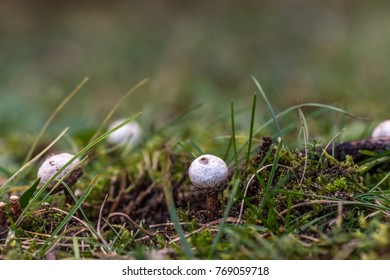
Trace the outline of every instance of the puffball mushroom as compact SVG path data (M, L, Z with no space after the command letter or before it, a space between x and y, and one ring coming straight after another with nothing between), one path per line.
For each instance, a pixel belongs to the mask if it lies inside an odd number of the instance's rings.
M372 133L372 137L390 137L390 120L387 120L380 123L380 124L376 126Z
M209 154L205 154L195 159L190 166L188 174L191 181L195 188L201 191L204 191L206 195L206 205L207 215L209 220L213 220L217 218L218 214L216 210L216 207L218 203L218 191L223 185L226 182L228 174L228 168L225 162L220 158L216 156Z
M59 154L51 155L43 162L38 171L38 175L41 184L45 184L62 168L75 156L69 153L61 153ZM49 187L51 187L56 183L55 181L63 179L63 181L69 186L74 185L77 181L83 174L82 167L78 166L80 159L76 159L71 163L54 179L53 184ZM70 171L72 172L68 176L64 177Z
M130 121L121 127L110 134L107 138L107 140L110 144L115 145L119 145L124 146L126 145L130 147L136 146L141 140L142 138L142 129L138 122L134 121ZM120 119L111 123L110 127L109 125L109 130L111 130L125 121L125 119Z

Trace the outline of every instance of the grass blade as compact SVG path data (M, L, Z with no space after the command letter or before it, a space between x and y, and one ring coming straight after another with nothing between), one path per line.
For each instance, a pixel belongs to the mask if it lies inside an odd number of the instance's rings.
M13 173L8 170L5 168L1 166L0 167L0 171L4 176L8 177L12 176Z
M194 259L194 255L186 238L183 230L180 224L180 221L176 209L173 197L171 190L170 173L169 174L170 164L169 157L167 156L163 163L163 189L169 213L177 233L178 234L183 247L184 252L188 260L189 259Z
M248 143L248 147L246 159L246 165L244 170L246 172L250 157L251 153L252 144L253 136L253 131L255 118L256 106L256 102L257 98L256 94L254 94L252 104L251 119L249 135Z
M80 258L80 252L79 248L78 239L77 237L73 237L73 242L74 258L75 260L79 260Z
M286 115L291 112L295 111L299 108L310 107L314 107L321 108L337 112L343 114L344 114L352 118L360 120L368 120L367 118L354 115L344 110L334 106L318 103L305 103L301 104L292 106L289 108L276 115L275 116L276 120ZM265 128L271 124L275 120L271 119L266 122L254 132L254 135L256 135Z
M20 204L21 204L22 208L25 208L28 204L35 191L38 186L40 182L40 178L38 178L32 186L23 193L19 200Z
M304 104L295 105L283 111L275 116L277 120L278 119L285 116L299 108L310 107L319 108L321 109L334 111L345 115L355 119L362 120L368 120L368 118L364 117L360 117L352 114L344 110L334 106L318 103L302 103ZM272 118L267 121L261 126L253 133L253 137L256 136L263 130L274 122L273 118ZM245 143L241 145L238 149L238 153L239 153L245 148L246 142ZM226 160L230 162L231 159Z
M198 156L203 155L201 154L205 154L204 153L196 143L192 140L190 140L190 142L191 146L195 149L198 154Z
M88 77L85 77L75 88L60 104L49 117L36 137L29 151L28 152L24 161L24 165L27 161L29 161L38 143L42 137L53 120L58 114L72 98L76 95L89 79Z
M111 133L115 131L130 121L136 118L140 113L139 113L130 117L120 124L102 135L93 141L81 150L76 155L54 174L52 178L43 186L31 200L29 204L24 210L23 213L24 215L32 206L32 205L37 199L59 174L64 170L74 161L82 156L89 150L96 145L108 137Z
M95 229L92 225L92 224L86 215L82 208L80 208L79 211L81 214L83 218L88 226L89 230L96 236L99 236L98 232ZM65 183L64 182L60 182L63 184L67 191L71 196L74 201L77 202L77 199L70 187ZM45 199L46 198L42 199L45 200Z
M34 205L36 200L41 197L42 193L50 186L53 181L58 175L61 171L53 175L51 179L42 187L39 189L35 195L31 197L29 202L25 207L23 210L22 214L21 214L16 222L16 224L20 224L20 223L27 212L35 210L34 209ZM42 199L42 201L45 201L53 192L60 184L62 184L66 187L68 186L63 182L63 178L66 178L71 172L85 161L87 157L83 158L85 159L81 159L79 163L65 174L62 179L58 180L54 186L51 189ZM64 170L74 159L73 157L72 160L67 163L61 170Z
M223 160L226 161L227 161L227 158L230 152L230 151L232 144L233 139L231 136L230 139L224 155Z
M103 128L108 123L112 116L116 111L119 107L125 100L127 98L141 87L148 82L148 79L143 79L129 90L128 91L125 95L122 96L122 97L115 105L106 116L100 126L95 133L91 138L89 142L91 143L92 141L96 139Z
M304 117L303 111L299 108L298 107L299 117L301 122L301 126L303 131L304 149L305 153L305 160L303 169L302 176L300 180L299 184L300 186L303 182L308 164L308 140L309 136L308 127L305 116Z
M26 163L17 171L0 187L0 196L2 193L6 188L9 183L22 172L26 169L36 161L51 148L54 144L58 142L68 130L68 127L61 132L57 138L53 141L41 152L28 162Z
M375 189L379 189L377 190L384 192L378 187L381 185L390 177L390 172L388 172L375 186L371 188L369 192L373 192Z
M266 103L266 104L270 111L272 116L272 118L277 128L279 136L280 137L282 138L283 136L283 134L280 127L273 109L267 97L260 84L255 77L252 76L252 79L256 85L261 94L263 98Z
M234 154L235 166L235 176L239 175L238 174L238 161L237 148L236 141L235 124L234 108L234 104L235 103L231 102L231 117L232 135L232 141Z
M281 139L278 144L271 170L267 184L265 187L264 192L264 196L262 201L259 207L260 211L259 209L260 214L266 205L270 202L269 201L272 197L272 195L270 193L271 186L277 169L278 168L278 164L280 151L282 147L283 140Z
M42 256L44 256L48 249L49 244L57 235L70 220L72 217L81 206L85 200L89 195L93 188L98 176L96 176L92 181L80 198L72 208L64 219L59 225L52 233L40 249L39 254Z
M240 185L240 180L238 179L237 178L233 184L233 187L225 210L220 225L218 229L218 232L214 240L211 248L209 252L208 257L211 260L213 256L216 249L216 247L219 241L222 237L224 233L224 227L225 229L227 219L229 216L230 211L236 196L238 190Z

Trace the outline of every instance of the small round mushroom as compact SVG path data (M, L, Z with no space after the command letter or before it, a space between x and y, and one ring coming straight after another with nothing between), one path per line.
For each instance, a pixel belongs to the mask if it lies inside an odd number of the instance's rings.
M205 192L206 198L206 206L207 216L209 220L215 220L218 216L217 206L218 204L218 192L227 180L228 172L228 168L225 162L220 158L216 156L209 154L205 154L195 159L190 166L188 174L191 181L195 188L201 191Z
M141 141L142 137L142 129L138 122L134 121L129 121L131 122L127 123L121 127L110 134L107 138L108 143L112 145L116 145L132 147L137 145ZM111 123L110 127L109 125L109 130L111 130L125 121L125 119L120 119Z
M372 133L372 137L390 137L390 120L386 120L382 122L375 127Z
M59 154L51 155L43 162L38 171L38 176L41 180L40 181L41 184L45 184L65 165L75 156L69 153L61 153ZM80 161L79 159L75 159L72 163L65 168L54 180L50 187L51 187L56 183L55 181L63 179L64 182L69 186L74 185L77 181L83 174L82 167L78 165ZM73 171L65 178L63 178L71 169Z
M18 219L22 212L22 208L20 203L19 201L19 197L15 195L11 195L13 196L10 196L10 208L11 216L14 222Z

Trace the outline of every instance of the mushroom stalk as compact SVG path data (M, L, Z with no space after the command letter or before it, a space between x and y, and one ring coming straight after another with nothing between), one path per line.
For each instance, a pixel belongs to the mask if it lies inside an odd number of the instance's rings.
M216 189L216 191L214 191L206 193L206 214L208 221L213 221L219 218L219 213L217 205L218 205L218 197L219 193Z

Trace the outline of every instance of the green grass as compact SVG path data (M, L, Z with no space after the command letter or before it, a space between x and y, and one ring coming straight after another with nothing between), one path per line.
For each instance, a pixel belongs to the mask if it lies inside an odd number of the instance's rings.
M277 113L259 83L254 79L265 104L260 104L254 94L250 109L236 110L234 102L230 102L230 113L207 115L207 122L199 122L205 109L201 104L156 127L145 131L143 142L125 153L121 147L112 148L105 141L109 134L139 116L135 113L120 125L110 131L105 131L107 124L128 96L147 81L142 81L124 95L108 113L98 128L92 128L88 136L69 135L66 128L48 145L40 145L45 131L83 82L56 108L36 137L29 142L30 148L19 161L20 168L9 167L6 160L0 167L6 177L0 188L0 199L6 201L14 193L22 196L23 213L17 221L10 221L10 233L0 248L0 257L8 259L45 259L49 253L60 259L151 258L159 253L159 258L178 259L388 259L390 248L390 176L388 171L389 153L375 154L359 164L348 160L341 162L317 148L337 141L337 135L327 135L325 140L313 138L310 125L322 118L342 115L352 119L357 118L345 110L328 104L310 103L298 104ZM219 207L220 219L208 222L202 215L204 203L201 193L194 191L186 173L194 156L203 152L215 154L225 158L230 167L230 175L225 190L221 190ZM48 190L51 181L37 189L38 182L35 173L39 163L49 150L54 151L63 146L76 151L75 156L58 174L77 158L81 158L80 166L84 168L84 176L73 186L64 186L75 203L65 204L64 194L56 194ZM12 150L2 150L2 158L12 158ZM259 108L271 114L259 121ZM247 126L238 126L238 121L246 120ZM34 157L32 153L38 147L43 147ZM66 184L60 180L56 185ZM306 111L309 106L315 110Z

